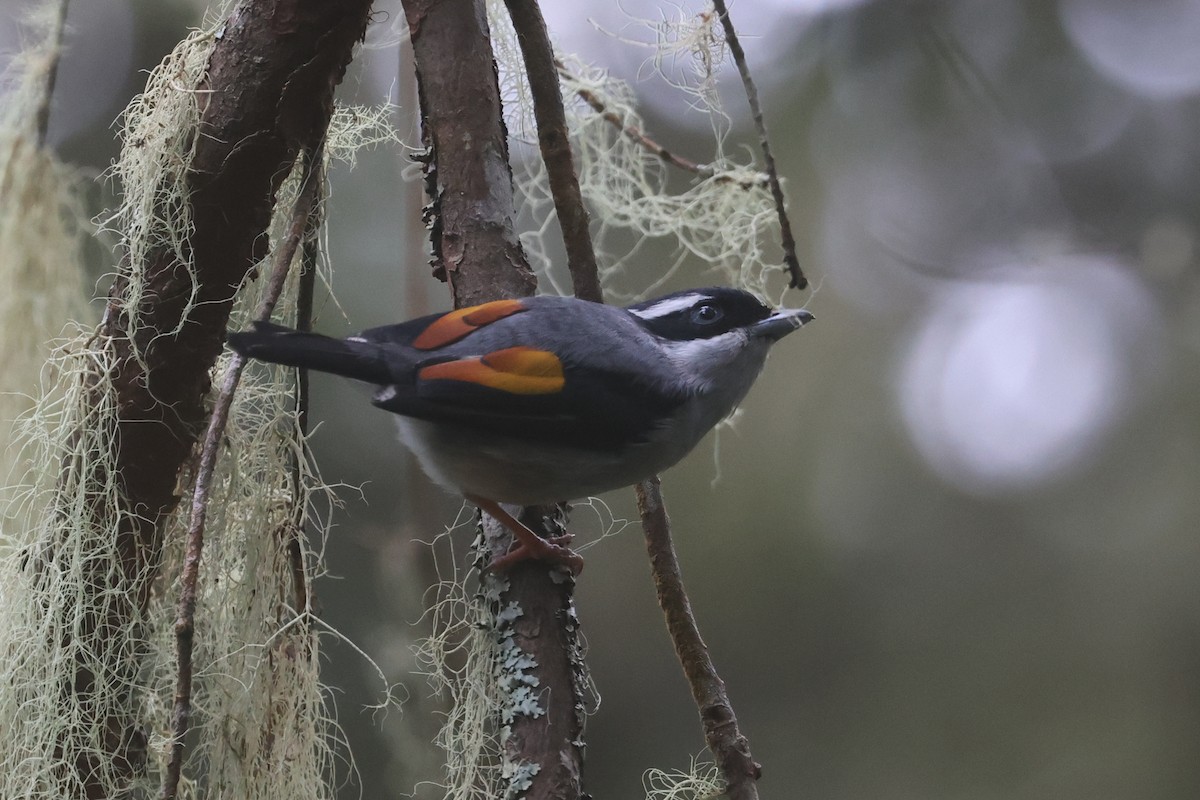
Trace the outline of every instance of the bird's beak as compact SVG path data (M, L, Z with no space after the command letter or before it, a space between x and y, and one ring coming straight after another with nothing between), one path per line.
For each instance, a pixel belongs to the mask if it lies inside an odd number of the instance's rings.
M813 319L813 315L806 310L794 309L780 309L769 317L753 325L750 330L752 335L767 338L773 341L777 341Z

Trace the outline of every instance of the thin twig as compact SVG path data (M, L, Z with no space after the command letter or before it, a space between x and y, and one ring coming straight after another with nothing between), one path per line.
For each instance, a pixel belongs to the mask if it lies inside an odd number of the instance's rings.
M164 243L149 245L138 259L127 253L110 290L97 340L104 344L104 375L83 385L96 403L111 395L115 408L112 429L105 423L106 457L95 460L87 479L93 486L114 486L119 502L91 505L89 524L106 534L116 554L115 569L103 569L73 602L86 612L68 640L80 654L73 675L56 689L98 730L108 732L99 746L66 731L54 742L57 762L73 766L85 797L123 795L148 756L135 691L149 646L138 627L160 582L164 538L180 504L177 485L180 468L191 461L210 417L211 370L219 354L236 288L261 259L279 187L309 139L325 130L334 107L333 94L365 33L370 15L370 0L330 3L307 0L256 0L238 5L223 33L206 46L205 68L195 87L198 117L162 122L191 143L185 172L147 176L149 192L187 195L188 223L186 255ZM111 703L90 689L97 675L97 659L102 659L107 682L118 694ZM118 587L122 603L105 599ZM147 232L126 231L137 239Z
M751 757L747 741L738 730L735 716L720 678L701 639L683 584L670 533L670 527L660 489L659 479L654 477L637 486L637 496L659 600L667 619L668 630L690 686L702 720L706 741L723 774L730 800L758 800L756 781L760 770ZM553 194L560 220L573 212L563 204L582 203L573 166L569 158L549 158L544 147L543 156L552 182L575 185L575 193ZM538 110L538 92L533 93L540 138L544 125L565 130L565 119L556 73L553 72L555 105ZM515 6L530 6L540 24L541 17L533 0L506 0L515 25L519 26ZM526 69L532 73L530 54L526 50ZM548 56L550 52L548 41L541 45ZM547 65L540 61L537 68L545 70ZM585 227L578 235L588 236ZM592 250L589 238L586 250ZM593 257L590 268L596 269Z
M575 297L594 302L603 302L595 255L588 227L588 217L574 168L559 79L551 43L537 0L505 0L521 48L531 92L541 154L548 170L549 184L565 245Z
M770 148L768 136L755 84L749 71L745 56L728 13L725 0L712 0L724 29L726 41L738 70L748 99L764 158L764 164L780 222L781 240L786 267L791 277L790 288L805 289L809 283L802 272L796 252L796 246L786 209L786 204L773 155Z
M659 479L655 477L636 485L637 501L647 545L658 600L665 616L668 629L700 715L707 745L718 765L726 784L726 796L731 800L758 800L757 782L762 768L752 759L747 739L741 734L723 681L718 674L699 631L683 584L680 567L672 542L669 518L663 501Z
M317 231L321 221L320 206L314 203L309 218L308 230L305 236L302 248L296 305L297 309L296 329L307 332L312 330L316 272L320 246ZM294 504L292 523L285 532L285 546L292 576L294 609L300 614L310 610L312 600L303 551L303 532L307 511L307 495ZM298 368L295 394L297 431L303 447L295 454L293 463L292 484L295 491L301 496L301 462L306 456L309 427L310 377L308 368ZM323 164L318 160L313 160L307 165L305 173L311 175L311 180L318 185L324 183ZM319 160L322 154L318 151L312 157Z
M194 618L197 601L199 567L203 548L206 519L215 466L235 393L246 363L241 354L235 354L228 365L219 395L214 406L202 447L193 495L191 516L186 539L180 592L174 629L177 649L178 670L171 721L171 751L159 793L160 800L172 800L177 797L184 752L184 741L190 725L193 668ZM264 296L257 313L257 319L268 320L278 301L297 250L305 235L320 183L312 165L319 162L321 155L315 154L297 197L288 233L276 254Z
M50 37L49 61L45 66L45 84L35 114L35 123L36 139L39 146L44 145L46 140L52 101L55 88L65 32L65 24L68 13L69 0L60 0Z
M743 189L769 184L769 178L765 173L760 173L751 179L728 172L719 172L710 164L702 164L678 155L648 136L635 126L629 124L618 114L610 109L598 95L586 88L580 87L575 90L575 94L585 102L605 120L621 131L624 135L636 144L667 163L678 168L721 183L735 183ZM574 76L561 61L555 60L559 72L565 79L574 80Z

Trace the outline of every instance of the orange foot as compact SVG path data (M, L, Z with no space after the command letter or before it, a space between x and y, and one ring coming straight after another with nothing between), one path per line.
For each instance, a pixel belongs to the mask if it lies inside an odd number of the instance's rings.
M570 534L549 538L542 538L506 511L494 501L467 493L466 498L506 527L518 541L518 546L504 555L495 557L487 567L488 571L503 572L520 562L531 559L566 566L575 577L581 573L584 563L582 557L566 546L574 537Z

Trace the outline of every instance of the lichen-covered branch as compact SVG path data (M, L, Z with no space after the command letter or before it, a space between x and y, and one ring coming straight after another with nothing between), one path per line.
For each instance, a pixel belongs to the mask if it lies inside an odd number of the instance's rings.
M637 499L658 599L665 616L668 629L700 715L707 745L717 763L726 784L726 796L731 800L758 800L756 781L762 771L751 755L747 739L741 734L722 679L718 674L698 629L683 583L680 567L673 547L669 519L660 489L658 477L640 483L637 487Z
M503 574L487 573L482 576L483 596L492 602L493 635L496 645L495 660L500 699L499 720L504 749L505 773L502 786L506 798L522 797L531 800L578 800L582 795L583 735L585 716L586 672L574 599L575 580L563 569L549 574L546 564L526 560ZM523 509L519 520L534 530L559 533L565 529L566 513L562 507ZM507 550L496 543L502 527L490 519L484 519L484 536L491 544L480 551L479 568Z
M103 327L112 366L106 382L114 392L118 411L113 440L114 457L94 479L98 486L116 480L122 505L118 508L95 508L96 526L114 530L122 566L120 577L129 595L126 606L108 605L110 618L93 620L89 636L124 630L144 613L162 552L164 523L179 503L178 476L205 425L209 372L219 353L235 292L254 263L263 256L276 192L301 148L314 146L322 138L333 107L333 93L367 24L369 0L331 4L312 0L258 0L237 6L212 46L204 81L195 91L200 120L193 137L185 187L172 187L165 195L185 197L191 228L182 252L165 246L124 264L112 289ZM132 718L104 720L112 764L100 764L91 753L78 756L75 763L91 797L103 795L113 773L131 774L143 758L144 736ZM89 684L98 677L82 666L71 690L86 700ZM97 591L104 591L111 576L98 576Z
M593 302L602 302L603 298L596 259L588 226L588 216L575 172L556 63L548 33L537 0L505 0L522 53L532 97L540 151L547 168L550 188L563 237L575 296Z
M172 800L177 796L184 755L184 740L188 732L191 713L194 633L199 574L213 478L235 394L246 364L244 356L235 354L228 366L203 439L194 487L185 547L177 616L174 628L177 657L177 677L171 721L171 750L160 791L160 800ZM292 215L292 221L286 237L274 255L272 271L256 318L263 320L269 319L281 295L296 252L310 227L310 221L320 189L319 170L311 167L322 159L319 153L306 156L309 163Z
M736 183L744 189L769 183L769 177L765 174L756 175L753 180L747 180L744 176L718 171L710 164L701 164L678 154L653 139L638 128L630 124L620 115L610 109L601 97L589 89L581 87L575 90L576 95L587 104L607 122L622 132L628 139L666 163L685 171L693 173L703 179L711 179L723 183ZM574 78L562 62L556 60L556 66L560 74L567 79Z
M795 241L786 209L786 204L766 129L764 118L759 101L757 89L749 70L745 55L729 15L725 0L714 0L714 5L724 29L726 43L729 47L744 87L763 154L765 171L769 177L769 183L775 203L780 224L781 240L785 263L790 276L790 288L803 289L809 284L800 267Z
M156 543L153 530L180 499L174 490L177 470L191 450L206 417L202 403L209 387L208 372L222 348L225 323L236 291L251 267L264 255L275 194L300 149L320 142L332 111L333 92L366 28L368 1L328 4L311 0L273 0L243 4L233 12L210 57L205 84L196 90L201 114L188 180L188 194L193 231L188 241L193 264L183 265L169 252L160 252L148 263L127 266L113 287L104 333L110 337L118 362L113 380L124 412L120 423L118 467L129 503L142 512L129 544L131 559L139 559L138 545ZM138 307L127 305L133 273L142 285Z
M427 215L432 229L434 266L443 270L457 307L503 298L531 296L537 285L515 232L512 181L497 77L484 3L479 0L403 0L413 47L426 148L426 186L431 199ZM517 565L506 578L484 577L496 583L492 627L504 660L520 669L499 688L508 698L501 708L504 768L504 797L538 800L575 800L582 796L582 687L579 636L573 610L573 581L541 563ZM486 525L483 552L507 551L511 536L499 526ZM554 509L528 509L522 518L536 530L547 532L559 513Z

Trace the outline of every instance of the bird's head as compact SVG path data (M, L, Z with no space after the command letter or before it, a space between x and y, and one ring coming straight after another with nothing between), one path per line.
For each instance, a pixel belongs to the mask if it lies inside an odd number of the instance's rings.
M700 391L725 390L737 395L736 403L751 386L761 369L771 345L814 318L810 312L797 309L773 309L747 291L724 287L681 291L632 306L627 309L642 327L657 338L664 352L694 389Z

